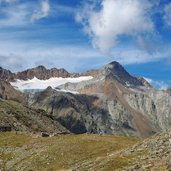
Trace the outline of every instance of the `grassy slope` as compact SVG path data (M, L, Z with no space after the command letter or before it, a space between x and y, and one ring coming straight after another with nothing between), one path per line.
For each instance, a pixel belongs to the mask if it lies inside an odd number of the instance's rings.
M6 169L19 171L22 170L31 170L50 171L75 169L76 170L94 170L115 170L130 165L129 160L137 156L128 156L125 158L119 155L119 150L124 149L136 143L140 139L134 138L122 137L108 136L90 135L86 134L80 135L64 135L56 137L41 138L34 135L23 134L16 134L13 132L9 133L0 133L0 153L1 167L5 167Z
M170 143L168 140L169 136L171 136L171 132L166 134L156 135L149 139L145 139L142 144L141 139L130 137L123 137L104 135L103 136L90 134L70 135L62 135L55 137L50 137L44 138L29 134L23 133L7 132L9 133L0 133L0 170L5 171L57 171L105 171L126 170L130 169L142 171L146 170L153 171L168 171L171 169L170 152Z

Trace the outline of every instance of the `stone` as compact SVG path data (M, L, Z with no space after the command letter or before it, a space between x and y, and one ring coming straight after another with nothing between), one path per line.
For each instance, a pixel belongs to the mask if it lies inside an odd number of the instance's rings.
M49 134L44 132L42 132L41 135L41 137L49 137Z

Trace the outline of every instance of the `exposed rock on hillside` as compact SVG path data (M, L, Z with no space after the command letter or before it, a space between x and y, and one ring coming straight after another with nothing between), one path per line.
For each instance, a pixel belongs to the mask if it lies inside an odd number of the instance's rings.
M20 92L16 90L11 86L9 82L0 80L0 98L7 100L12 100L23 103L26 103L26 101L23 94Z
M25 80L29 79L33 79L35 77L39 79L44 80L48 79L52 77L70 77L70 74L64 69L58 69L54 68L50 69L46 69L44 66L38 66L38 67L26 70L22 72L18 72L16 75L16 79Z
M59 133L68 131L64 127L56 121L52 120L47 114L45 111L37 109L33 109L29 107L25 106L20 103L19 103L12 101L4 100L0 100L0 121L1 125L9 125L13 130L20 131L33 131L38 132L42 131L49 132L59 132Z
M137 78L130 75L118 62L114 61L115 62L112 62L105 66L104 69L101 70L100 75L104 75L107 78L113 79L112 78L116 80L124 85L128 85L127 84L135 86L143 86L143 82L142 84L141 80L137 79Z
M54 90L49 87L44 91L37 93L32 100L33 103L32 106L41 108L45 110L56 120L57 120L64 126L72 132L77 133L91 132L94 133L102 133L122 135L143 136L150 136L153 132L153 128L150 127L150 121L144 116L138 113L138 111L130 110L119 101L115 98L105 97L102 99L96 96L79 95L75 95L70 93L66 93L58 92ZM140 120L143 118L142 124L138 125L138 119Z
M137 156L136 160L134 157L133 162L136 163L136 164L128 169L126 169L124 170L130 171L130 170L134 171L139 170L139 171L148 170L164 171L168 171L171 170L171 131L166 132L161 134L158 134L136 145L132 148L128 150L123 151L121 154L126 157L127 156L131 155L132 156Z
M149 136L159 131L163 131L167 130L171 128L170 117L171 119L171 98L169 94L164 91L156 90L150 86L148 82L143 79L140 79L130 76L118 63L114 62L108 65L103 69L99 73L94 79L86 82L82 82L77 84L73 84L69 83L59 87L79 92L83 94L95 95L99 98L103 107L110 117L108 118L115 128L116 128L115 122L119 130L124 132L123 135L145 136ZM123 125L127 128L122 129Z
M70 93L66 93L58 92L49 87L44 91L36 94L33 100L32 99L33 103L32 106L41 108L47 111L51 117L59 122L73 133L83 133L87 132L98 133L102 132L103 133L112 133L110 126L110 122L108 119L106 111L101 107L98 108L95 104L98 100L98 98L94 96L79 95L75 95Z
M0 68L0 80L5 80L3 81L9 80L13 80L15 78L15 74L10 71L5 69L1 67Z

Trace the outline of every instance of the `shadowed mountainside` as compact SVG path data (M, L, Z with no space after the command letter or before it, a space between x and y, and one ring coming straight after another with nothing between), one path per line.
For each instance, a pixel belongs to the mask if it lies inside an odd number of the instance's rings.
M61 124L56 121L55 121L49 117L45 111L38 109L33 109L24 105L20 103L8 100L1 100L0 98L0 124L1 126L5 126L7 125L11 127L13 131L14 130L17 131L21 131L34 132L32 131L38 132L59 133L64 132L68 132Z

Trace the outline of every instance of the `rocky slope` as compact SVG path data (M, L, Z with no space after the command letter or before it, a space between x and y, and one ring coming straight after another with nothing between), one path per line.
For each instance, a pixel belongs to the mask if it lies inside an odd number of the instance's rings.
M10 81L8 80L13 80L15 76L15 74L10 71L5 69L1 67L0 68L0 80L8 81L6 80Z
M0 98L3 99L8 100L12 100L23 103L26 103L26 100L23 94L20 92L14 89L9 82L0 80Z
M125 150L121 152L121 155L126 156L133 155L137 156L137 159L134 160L134 166L132 166L128 169L128 168L124 170L131 170L133 171L137 170L141 171L145 170L156 171L167 171L171 170L171 157L170 159L171 153L171 131L170 131L159 134L156 134L156 135L137 144L128 150Z
M101 132L110 134L112 131L110 127L110 122L108 117L108 113L102 108L95 106L99 99L97 98L99 97L92 96L80 95L76 95L69 93L58 92L50 87L49 86L46 90L39 93L36 93L32 100L32 106L36 108L40 108L43 109L48 112L51 117L59 122L73 133L83 133L87 132L94 133L99 133Z
M60 124L56 121L49 117L45 111L37 109L33 109L22 104L17 102L6 100L2 100L1 98L0 103L0 126L9 126L13 129L12 130L18 131L22 131L33 132L33 131L38 132L49 132L54 133L69 132Z
M170 171L171 167L171 162L170 158L171 154L171 132L167 132L160 134L155 135L150 138L146 139L141 139L130 137L124 137L104 135L103 136L92 134L70 135L63 135L55 137L49 137L43 138L35 135L19 133L17 134L12 132L8 133L0 133L0 168L3 170L17 171L32 170L42 171L71 170L107 171Z

